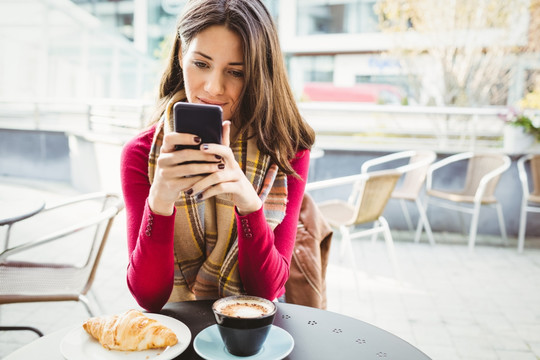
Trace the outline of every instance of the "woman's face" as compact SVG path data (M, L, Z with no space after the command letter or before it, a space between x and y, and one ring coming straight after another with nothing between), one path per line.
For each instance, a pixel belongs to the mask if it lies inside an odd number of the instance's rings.
M186 94L188 101L192 103L211 104L223 107L223 119L230 119L239 103L241 94L244 84L244 70L242 41L239 35L223 26L214 25L199 33L191 42L184 55L179 54L180 64L183 70Z

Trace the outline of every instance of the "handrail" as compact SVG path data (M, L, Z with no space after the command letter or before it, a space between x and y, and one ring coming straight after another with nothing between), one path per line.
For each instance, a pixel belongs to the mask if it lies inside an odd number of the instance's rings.
M348 150L382 149L383 150L400 151L408 149L430 149L439 152L447 152L451 153L469 151L503 150L503 137L506 119L512 116L512 109L500 106L480 107L443 107L380 105L356 103L318 102L302 102L298 104L301 114L317 133L317 145L325 149ZM531 111L531 115L540 117L540 111Z
M315 130L317 135L317 146L325 149L352 150L365 149L381 149L395 151L410 149L430 149L439 152L451 152L480 151L502 149L505 120L511 113L510 109L503 107L437 107L415 106L377 105L356 103L299 102L298 106L302 115ZM62 130L83 133L87 136L92 136L92 132L115 134L133 134L144 127L154 106L151 100L123 99L24 99L2 97L0 101L0 127L7 128L39 130ZM540 110L532 115L540 117Z
M455 115L499 115L503 116L511 113L509 108L501 106L477 107L433 106L410 106L388 105L379 105L363 103L331 102L302 102L298 104L300 110L313 110L318 111L323 110L336 111L359 112L394 113L399 114L403 113L410 114L424 114Z
M35 130L59 130L72 133L79 133L91 136L92 133L126 134L130 135L134 134L144 127L155 104L151 101L131 99L87 99L83 100L73 99L33 99L7 98L0 98L0 128Z

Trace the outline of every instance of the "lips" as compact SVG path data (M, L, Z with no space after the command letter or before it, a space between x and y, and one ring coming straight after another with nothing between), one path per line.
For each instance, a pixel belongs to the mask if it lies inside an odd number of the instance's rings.
M205 104L221 106L222 107L226 105L227 104L226 102L222 102L214 100L206 99L198 97L197 98L201 103Z

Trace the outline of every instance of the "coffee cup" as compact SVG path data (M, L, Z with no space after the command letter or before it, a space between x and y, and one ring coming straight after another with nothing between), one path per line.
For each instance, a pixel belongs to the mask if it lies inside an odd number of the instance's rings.
M219 299L214 302L212 308L221 337L229 353L236 356L250 356L258 353L261 349L266 339L272 325L277 308L274 302L260 297L245 295L239 295L237 296L231 296Z

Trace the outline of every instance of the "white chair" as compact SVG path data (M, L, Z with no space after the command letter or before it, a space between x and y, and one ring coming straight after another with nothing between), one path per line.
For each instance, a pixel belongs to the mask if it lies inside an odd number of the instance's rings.
M120 196L112 194L93 193L74 197L59 203L46 205L44 210L29 218L14 224L13 229L19 228L22 235L11 240L18 240L15 245L0 253L0 305L14 303L60 301L81 301L90 316L96 316L98 312L87 296L92 286L99 262L115 216L123 209L124 205ZM40 331L34 328L25 326L0 326L0 330L31 330L41 335ZM102 309L95 298L98 309ZM64 255L68 252L69 256Z
M307 184L306 190L310 192L316 190L344 185L352 185L352 191L347 201L336 199L323 202L317 204L324 217L332 227L339 229L341 236L341 257L348 253L353 271L356 277L356 263L351 240L353 238L383 233L390 258L396 277L401 276L395 253L393 241L386 219L381 215L401 174L398 170L387 170L320 181ZM355 227L370 223L374 223L371 228L355 229Z
M494 194L497 185L501 175L510 167L511 162L509 156L502 154L465 152L450 156L431 165L428 170L426 182L426 211L430 204L472 215L468 244L470 251L474 250L475 243L477 235L480 210L482 206L494 207L497 213L500 231L504 241L508 240L506 232L502 208ZM439 189L434 189L434 177L440 174L440 170L466 160L467 164L463 188L457 190ZM419 224L420 232L425 224L423 222Z
M406 203L407 201L415 203L418 211L419 217L418 222L425 224L426 232L429 241L431 245L435 244L434 238L432 232L423 204L420 193L424 186L425 181L428 168L436 159L436 152L429 150L410 150L390 154L385 156L378 157L364 162L361 168L362 173L368 172L373 168L378 169L382 166L386 167L397 161L408 159L408 163L412 166L406 168L401 181L392 192L391 199L399 200L404 217L408 226L409 230L413 231L414 229ZM421 233L420 229L417 225L416 229L415 242L419 242Z
M521 157L517 163L518 171L523 193L522 197L520 213L520 220L518 238L518 252L523 252L526 231L527 213L529 212L540 213L540 154L530 154ZM529 187L529 178L527 170L528 166L530 171L530 176L532 180L532 188Z
M341 236L341 258L348 252L352 268L356 277L356 263L351 239L371 235L374 242L378 234L383 233L388 253L396 278L400 279L401 275L394 247L393 239L387 221L382 214L400 177L406 172L413 168L415 164L409 164L398 168L371 172L319 181L307 184L306 191L312 192L316 190L332 188L347 185L352 188L347 201L336 199L325 201L317 204L324 217L332 227L339 229ZM373 225L367 229L364 225Z

